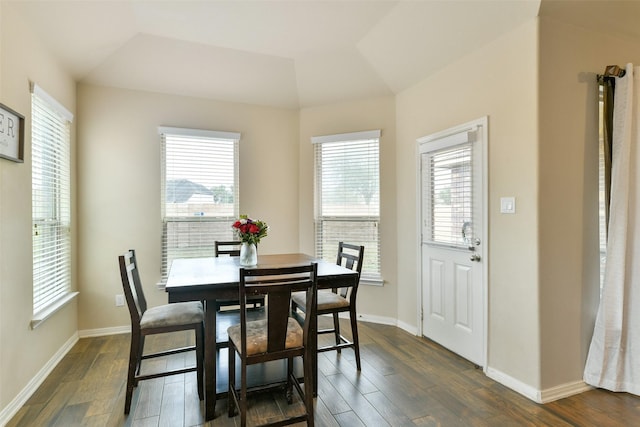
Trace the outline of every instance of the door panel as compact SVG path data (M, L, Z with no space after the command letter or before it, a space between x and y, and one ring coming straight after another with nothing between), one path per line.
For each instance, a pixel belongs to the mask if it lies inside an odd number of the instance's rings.
M430 269L431 277L430 288L431 296L430 303L431 307L430 314L444 321L444 303L443 299L445 294L444 289L444 269L445 265L442 260L430 259L431 264Z
M473 296L471 275L472 269L466 265L455 264L455 278L454 285L456 298L454 306L455 316L455 322L456 326L465 330L470 333L472 329L472 308L473 304L472 297Z

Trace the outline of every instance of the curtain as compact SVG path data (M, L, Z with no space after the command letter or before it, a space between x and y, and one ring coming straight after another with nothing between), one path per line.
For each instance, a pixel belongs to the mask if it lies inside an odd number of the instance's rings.
M610 213L606 264L601 299L584 374L585 383L613 391L629 392L640 395L640 361L637 357L640 352L640 262L636 261L640 253L640 207L640 135L638 131L640 120L639 100L640 96L640 68L627 64L625 77L616 78L614 106Z

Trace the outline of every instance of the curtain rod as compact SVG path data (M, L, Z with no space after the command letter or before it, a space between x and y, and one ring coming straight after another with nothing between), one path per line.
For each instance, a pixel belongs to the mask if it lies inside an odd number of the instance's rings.
M617 65L610 65L606 66L604 74L600 75L598 75L598 79L610 77L623 77L626 73L625 69L622 68Z

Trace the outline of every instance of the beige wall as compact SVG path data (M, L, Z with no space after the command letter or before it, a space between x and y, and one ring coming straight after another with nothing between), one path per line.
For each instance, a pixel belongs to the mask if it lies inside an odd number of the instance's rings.
M30 330L33 302L32 293L31 188L31 102L29 81L34 81L71 111L75 112L75 81L63 71L43 47L35 35L15 11L10 3L0 2L0 102L25 116L25 162L20 164L0 158L0 412L10 403L69 340L73 340L77 332L77 305L75 301L67 305L34 330ZM72 150L75 145L75 125L72 129ZM73 220L77 225L77 216L73 210ZM72 286L75 287L75 271Z
M300 251L314 254L314 159L311 137L377 129L381 130L380 148L381 238L381 271L385 283L382 287L362 285L358 292L358 311L365 318L382 322L394 322L397 317L396 296L398 284L396 274L396 218L395 205L396 201L395 138L395 97L383 97L373 99L343 103L311 108L304 108L300 112L299 162L300 166L299 183Z
M156 289L160 268L160 162L158 127L162 125L242 132L240 154L240 211L266 220L270 226L269 236L261 242L261 251L268 253L301 251L313 254L313 155L310 136L378 128L382 130L381 146L382 240L383 276L387 281L383 287L363 286L359 296L359 311L379 321L396 321L395 223L395 117L394 98L390 97L294 111L101 87L81 84L78 89L78 176L78 208L80 217L78 274L80 286L79 327L83 334L91 334L95 330L125 326L129 323L127 309L113 304L115 294L122 293L116 257L130 247L138 251L147 296L153 306L166 301L166 294Z
M160 276L161 223L160 218L160 143L157 126L168 126L240 132L240 212L266 221L270 226L269 236L260 243L261 253L298 252L298 111L271 108L86 85L78 85L78 210L81 220L79 230L79 329L88 334L97 329L114 328L129 325L127 307L115 307L114 296L123 292L117 265L117 256L130 248L136 249L146 294L150 306L167 302L167 294L155 288Z
M638 44L551 20L547 18L540 18L540 155L539 174L540 196L539 200L541 349L541 389L581 380L587 352L593 330L599 295L598 208L598 126L596 73L602 73L608 64L624 65L628 62L638 63L640 59L640 48Z
M417 170L416 165L416 139L485 116L489 117L488 163L489 197L487 209L489 228L485 241L490 247L484 267L488 268L489 328L488 366L532 387L539 387L539 322L537 252L538 193L537 180L537 26L532 21L444 69L440 72L397 96L397 155L398 321L415 325L418 321L417 306L418 286L416 249L420 235L405 233L408 225L418 229L416 199ZM499 199L503 196L515 196L517 204L517 214L509 215L499 214Z

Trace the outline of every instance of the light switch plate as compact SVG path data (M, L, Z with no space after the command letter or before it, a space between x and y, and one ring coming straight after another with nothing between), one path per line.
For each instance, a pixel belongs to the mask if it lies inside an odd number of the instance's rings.
M500 202L500 211L501 213L510 214L514 214L516 211L515 201L515 197L501 197Z
M119 307L120 306L124 306L125 300L125 299L123 294L116 294L115 297L115 305Z

